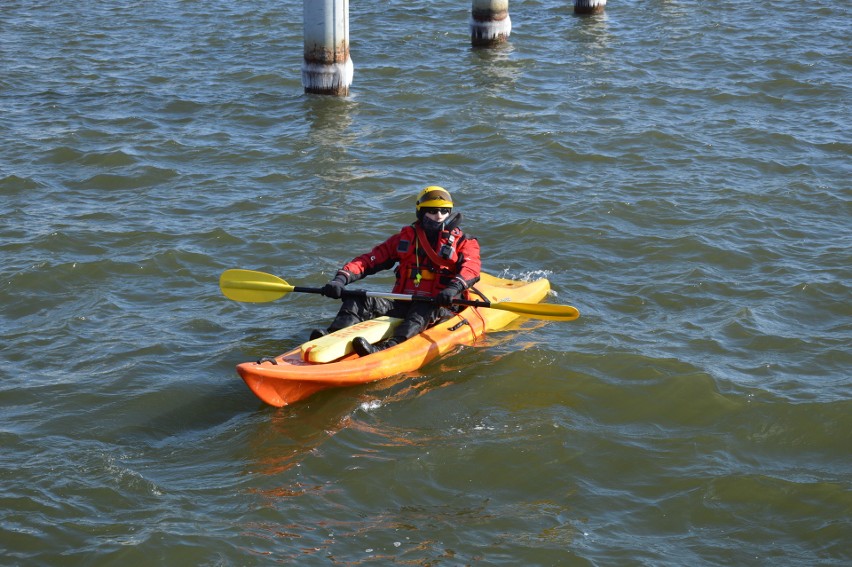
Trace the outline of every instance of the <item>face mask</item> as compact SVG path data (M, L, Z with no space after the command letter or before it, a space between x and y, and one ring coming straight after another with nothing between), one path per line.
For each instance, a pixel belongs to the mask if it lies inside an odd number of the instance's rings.
M442 230L444 226L444 222L435 221L423 215L421 219L421 223L424 229L428 234Z

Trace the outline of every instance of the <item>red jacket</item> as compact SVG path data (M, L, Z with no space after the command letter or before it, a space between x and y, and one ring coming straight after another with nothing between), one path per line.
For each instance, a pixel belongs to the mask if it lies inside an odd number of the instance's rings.
M347 277L349 283L399 264L395 271L397 280L392 292L433 297L452 282L457 281L465 291L479 280L481 264L479 244L475 238L468 237L458 228L441 232L435 246L430 244L419 222L414 222L372 249L369 253L358 256L340 269Z

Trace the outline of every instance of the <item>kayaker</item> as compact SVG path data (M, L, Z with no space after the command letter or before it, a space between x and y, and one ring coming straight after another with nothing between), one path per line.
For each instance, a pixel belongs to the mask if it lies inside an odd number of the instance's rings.
M336 317L326 331L318 329L310 333L313 339L368 319L386 315L404 319L390 338L371 345L363 336L353 339L353 348L361 356L372 354L407 340L456 311L451 302L461 295L467 296L467 290L480 279L480 248L476 239L466 235L459 227L463 215L459 212L453 212L453 201L449 192L440 186L428 186L418 194L416 202L416 221L371 250L344 265L322 289L322 295L337 299L342 297L345 286L374 273L395 267L396 282L392 292L397 293L432 298L432 301L405 301L374 297L346 296Z

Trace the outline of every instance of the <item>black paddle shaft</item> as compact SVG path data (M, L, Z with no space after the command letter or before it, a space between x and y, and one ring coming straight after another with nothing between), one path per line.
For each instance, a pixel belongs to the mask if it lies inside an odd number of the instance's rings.
M380 297L397 300L427 302L434 303L434 297L425 297L413 295L373 292L365 290L357 290L345 289L341 292L343 297ZM491 306L491 302L473 300L457 299L453 299L452 304L477 307L483 307L487 308ZM314 288L310 287L294 286L293 292L317 294L323 295L322 288Z

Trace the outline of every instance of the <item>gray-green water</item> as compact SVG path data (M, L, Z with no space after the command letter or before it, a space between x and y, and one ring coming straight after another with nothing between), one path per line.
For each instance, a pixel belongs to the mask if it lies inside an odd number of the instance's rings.
M73 3L5 1L0 14L0 296L2 311L0 406L0 563L7 565L499 564L518 565L843 565L852 560L852 402L850 89L849 2L611 1L604 17L574 18L569 0L512 1L512 40L504 48L482 52L468 47L469 2L352 2L353 95L345 100L304 96L301 84L302 2L78 1ZM358 388L326 392L286 409L263 406L235 375L234 364L290 349L337 310L328 298L301 295L262 305L231 303L219 294L216 278L226 268L264 269L300 285L320 285L344 262L412 220L413 197L427 183L451 189L484 251L486 270L511 277L548 276L556 293L548 300L580 307L583 317L574 323L527 322L409 375ZM388 277L375 277L364 285L388 290Z

